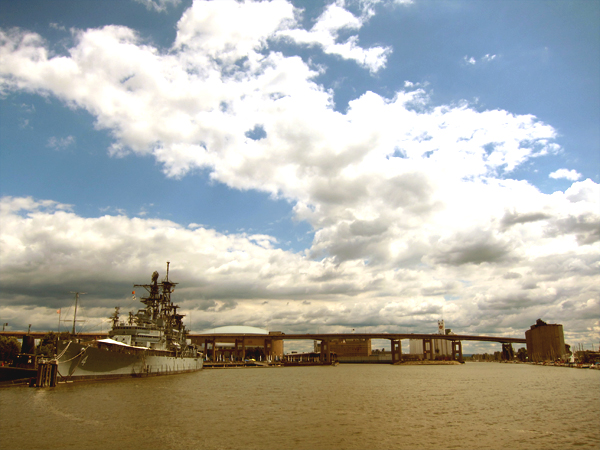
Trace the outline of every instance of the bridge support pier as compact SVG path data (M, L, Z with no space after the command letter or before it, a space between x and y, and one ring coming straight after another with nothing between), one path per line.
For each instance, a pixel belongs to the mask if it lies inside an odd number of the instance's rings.
M331 360L330 341L328 340L322 340L321 343L320 362L324 364L331 364Z
M273 354L273 343L272 339L270 339L266 338L264 342L265 361L270 362L271 362Z
M424 360L433 360L434 358L433 345L433 341L430 337L429 339L423 339L423 356Z
M402 361L402 352L401 343L400 339L390 339L391 343L392 364Z
M452 359L461 362L463 362L462 348L462 342L460 341L452 341Z
M236 360L240 361L244 361L245 359L245 338L240 338L242 339L236 339L235 342L235 354Z
M502 359L505 360L513 360L514 358L514 352L511 343L502 343Z
M216 341L213 337L213 339L204 338L204 354L205 358L209 356L208 344L209 345L210 343L212 347L211 350L212 356L210 357L211 361L216 361Z

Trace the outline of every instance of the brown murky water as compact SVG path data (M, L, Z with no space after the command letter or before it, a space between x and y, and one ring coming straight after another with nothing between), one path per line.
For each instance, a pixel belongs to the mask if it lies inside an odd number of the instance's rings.
M468 363L460 366L426 366L344 365L333 367L307 367L212 370L176 376L64 385L52 389L12 388L0 389L0 449L366 449L539 449L600 448L600 371L536 366L487 363Z

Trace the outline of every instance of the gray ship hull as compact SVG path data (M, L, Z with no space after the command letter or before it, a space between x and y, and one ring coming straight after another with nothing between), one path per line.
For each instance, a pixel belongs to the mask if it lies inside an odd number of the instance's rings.
M201 355L193 356L175 356L170 352L163 352L154 350L131 347L98 348L94 342L87 343L63 342L58 344L58 369L59 381L91 379L103 379L142 376L166 375L197 371L203 368L203 360Z

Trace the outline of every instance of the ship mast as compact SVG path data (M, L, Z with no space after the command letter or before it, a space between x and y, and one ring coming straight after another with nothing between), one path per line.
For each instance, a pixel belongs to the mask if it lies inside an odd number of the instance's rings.
M71 292L72 293L76 294L75 299L74 317L73 322L72 331L72 335L75 336L75 332L76 320L77 309L79 297L79 295L83 295L87 293Z

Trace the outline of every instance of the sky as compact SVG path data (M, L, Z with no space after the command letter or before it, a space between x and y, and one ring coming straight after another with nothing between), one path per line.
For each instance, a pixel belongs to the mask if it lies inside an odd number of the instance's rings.
M538 319L563 325L567 344L589 348L600 346L600 29L600 1L349 0L329 1L71 0L0 0L0 320L8 330L53 330L73 311L74 292L82 292L78 328L83 331L106 330L114 306L133 311L142 305L132 298L132 285L149 282L154 269L163 277L169 260L171 280L180 283L173 297L193 332L222 326L245 325L286 332L347 332L434 333L441 318L454 333L519 337ZM495 351L495 344L465 343L464 352Z

